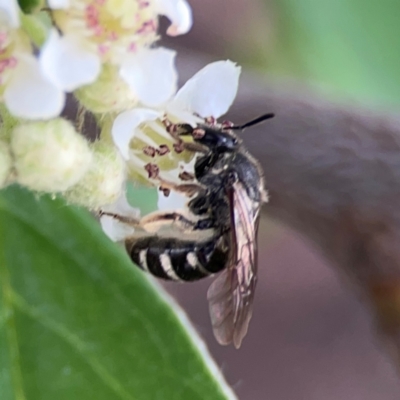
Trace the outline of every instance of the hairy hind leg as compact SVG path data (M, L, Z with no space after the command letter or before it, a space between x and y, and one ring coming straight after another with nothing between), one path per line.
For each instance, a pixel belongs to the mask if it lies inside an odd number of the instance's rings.
M99 218L100 217L105 216L109 216L121 222L131 226L134 227L140 227L140 220L130 217L121 215L114 213L104 211L100 210L98 213Z
M174 212L154 212L146 216L141 219L141 226L148 231L157 231L157 229L167 225L173 225L179 229L183 231L194 228L196 224L196 221L193 221L182 213Z

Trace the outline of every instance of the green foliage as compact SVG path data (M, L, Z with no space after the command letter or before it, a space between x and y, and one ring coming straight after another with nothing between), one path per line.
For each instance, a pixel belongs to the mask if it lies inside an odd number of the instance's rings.
M47 28L45 22L45 14L41 13L36 15L26 14L21 14L21 23L23 28L30 38L35 45L39 47L43 45L46 39L47 35Z
M19 5L21 9L24 13L30 13L36 10L41 6L43 5L44 1L45 0L18 0Z
M107 399L145 399L201 400L233 398L195 333L177 308L160 287L152 284L142 272L131 264L124 252L106 238L93 218L84 211L66 205L61 201L44 197L38 198L16 186L0 192L0 400Z
M400 2L392 0L377 1L370 0L276 0L274 5L277 11L276 26L278 30L279 43L276 47L276 54L270 58L275 65L275 70L306 79L322 84L340 93L371 101L389 104L400 104L400 25L397 20L400 13Z

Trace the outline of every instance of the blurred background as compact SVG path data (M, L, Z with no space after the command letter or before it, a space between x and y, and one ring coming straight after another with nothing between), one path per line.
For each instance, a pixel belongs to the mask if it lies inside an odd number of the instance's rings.
M395 369L372 328L370 317L350 286L340 279L312 245L299 235L263 216L259 238L259 278L253 318L249 332L240 350L222 347L216 344L211 331L206 296L209 281L188 285L166 284L167 288L187 311L194 324L206 341L214 357L241 400L282 399L335 399L392 400L399 398L400 388ZM400 103L400 1L393 0L191 0L194 17L194 26L190 33L167 42L169 46L208 54L211 59L231 59L239 63L246 71L253 70L273 81L301 81L337 101L360 103L380 109L396 110Z

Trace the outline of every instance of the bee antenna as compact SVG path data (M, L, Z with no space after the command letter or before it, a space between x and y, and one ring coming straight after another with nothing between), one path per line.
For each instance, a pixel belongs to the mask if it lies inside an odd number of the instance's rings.
M276 115L273 113L268 113L263 115L262 115L242 125L240 125L228 127L225 129L236 130L242 130L251 126L257 125L258 124L266 120L273 118Z

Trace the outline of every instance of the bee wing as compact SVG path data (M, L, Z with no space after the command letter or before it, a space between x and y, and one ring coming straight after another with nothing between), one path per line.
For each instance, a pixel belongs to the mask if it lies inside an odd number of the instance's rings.
M211 319L215 337L219 343L225 345L233 342L235 347L239 348L243 339L247 332L252 313L252 306L257 279L257 243L256 245L260 206L255 206L253 201L249 198L245 189L241 183L237 182L233 185L233 189L229 196L232 222L232 249L228 267L217 277L208 290L208 296Z

